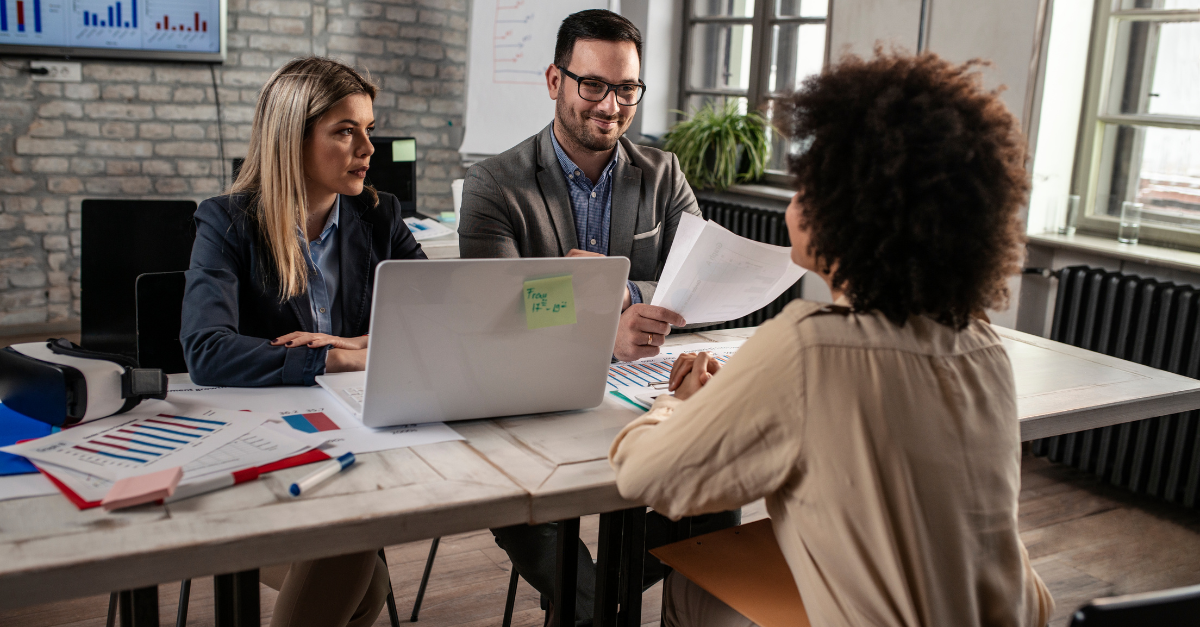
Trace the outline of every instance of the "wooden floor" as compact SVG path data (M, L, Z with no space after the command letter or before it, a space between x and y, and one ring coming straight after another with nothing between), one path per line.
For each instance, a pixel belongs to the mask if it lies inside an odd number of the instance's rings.
M1072 611L1091 598L1200 583L1200 512L1170 506L1101 485L1087 475L1028 456L1023 462L1020 519L1022 534L1035 567L1049 587L1058 604L1051 626L1064 627ZM510 564L487 531L443 538L418 624L430 627L501 625ZM0 625L28 627L91 627L104 625L108 597L93 597L0 613ZM430 542L419 542L388 548L388 561L402 621L407 623ZM188 624L199 627L213 625L211 579L193 581ZM513 625L524 627L539 627L543 620L537 593L522 580L519 586ZM179 584L160 586L160 616L163 626L174 624ZM661 598L658 584L644 596L643 624L657 624ZM599 518L594 516L583 519L580 532L594 553ZM276 593L262 587L263 626L268 624ZM766 516L761 501L743 510L746 523ZM376 627L388 627L386 610L376 622Z

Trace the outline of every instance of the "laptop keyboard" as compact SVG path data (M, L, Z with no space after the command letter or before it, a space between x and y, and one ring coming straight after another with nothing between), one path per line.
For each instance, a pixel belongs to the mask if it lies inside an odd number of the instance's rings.
M360 404L362 404L364 399L364 388L360 387L353 387L351 388L344 388L344 392L349 396Z

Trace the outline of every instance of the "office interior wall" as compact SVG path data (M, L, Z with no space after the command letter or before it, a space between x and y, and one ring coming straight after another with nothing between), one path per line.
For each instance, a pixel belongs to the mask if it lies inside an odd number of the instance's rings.
M218 194L229 181L229 158L245 156L256 95L273 70L294 57L314 54L332 56L367 71L381 90L375 102L378 135L410 135L418 138L419 207L433 212L451 208L450 181L463 175L453 140L462 124L469 0L374 1L318 0L229 0L228 60L216 68L217 94L207 65L142 61L82 60L82 83L33 82L24 69L29 57L5 57L0 69L0 327L67 321L79 315L80 204L84 198L163 198L200 200ZM219 93L226 161L219 160L216 97Z

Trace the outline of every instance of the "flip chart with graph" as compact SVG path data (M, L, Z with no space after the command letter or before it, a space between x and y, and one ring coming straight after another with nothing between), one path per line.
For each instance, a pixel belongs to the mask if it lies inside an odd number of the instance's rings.
M553 119L555 102L549 98L546 87L545 72L553 60L557 31L563 19L574 12L592 8L610 8L608 0L478 0L473 3L465 128L466 132L460 152L467 154L488 155L499 154L539 131Z
M5 447L4 451L25 457L36 463L48 463L110 480L151 472L175 466L185 466L242 437L263 423L266 417L243 412L209 409L192 412L123 414L99 420L32 441Z

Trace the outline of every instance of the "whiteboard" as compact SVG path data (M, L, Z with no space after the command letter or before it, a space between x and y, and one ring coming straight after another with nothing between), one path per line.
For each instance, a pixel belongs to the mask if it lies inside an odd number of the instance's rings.
M609 0L475 0L472 11L464 139L459 151L465 155L489 156L501 153L540 131L554 118L554 102L547 94L545 71L552 62L558 29L563 19L572 13L591 8L609 8Z

